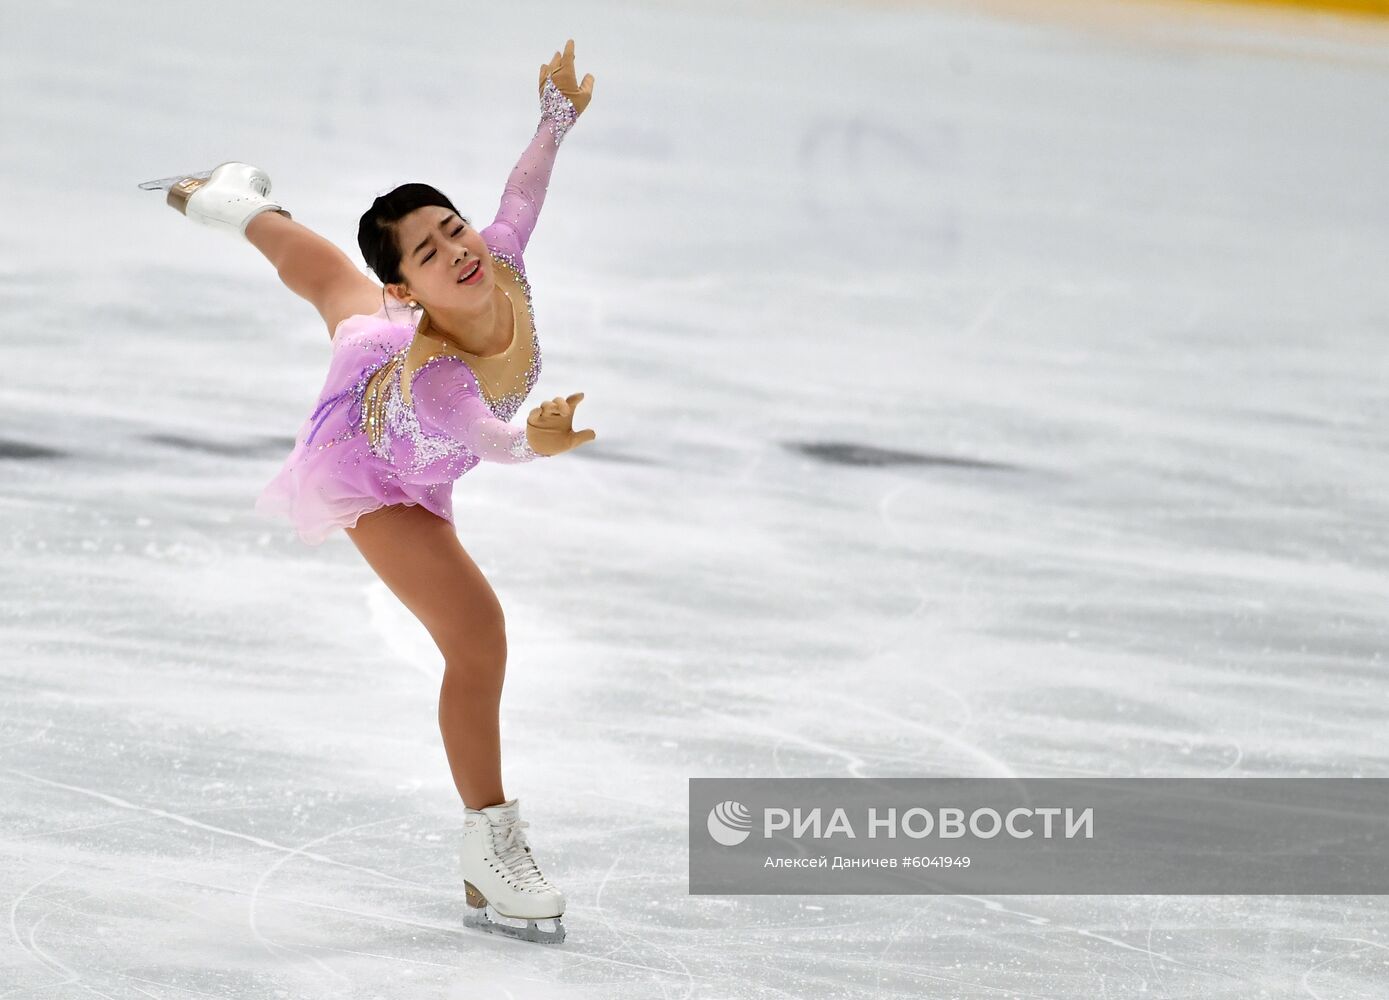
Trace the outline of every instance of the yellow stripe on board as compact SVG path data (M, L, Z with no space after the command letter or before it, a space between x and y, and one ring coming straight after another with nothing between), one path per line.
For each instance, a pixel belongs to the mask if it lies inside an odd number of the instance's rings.
M1081 30L1118 33L1126 37L1143 38L1151 30L1158 30L1161 41L1172 41L1165 29L1185 21L1210 22L1236 29L1270 25L1299 36L1351 41L1357 45L1356 61L1384 65L1389 63L1389 44L1366 48L1363 43L1389 43L1389 0L796 0L800 5L823 5L843 9L917 10L932 7L983 13L987 15L1034 22L1063 23ZM1261 48L1262 42L1250 35L1250 52ZM1239 43L1226 39L1227 49Z
M1355 14L1373 17L1389 17L1389 0L1196 0L1203 3L1231 3L1251 6L1295 7L1337 13Z

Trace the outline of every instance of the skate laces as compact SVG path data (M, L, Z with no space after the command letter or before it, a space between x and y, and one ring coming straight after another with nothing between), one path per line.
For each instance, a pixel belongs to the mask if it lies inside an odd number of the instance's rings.
M493 842L495 853L516 880L518 888L525 889L533 888L542 889L552 889L536 864L522 829L529 825L528 821L516 820L502 827L499 833L497 826L493 828Z

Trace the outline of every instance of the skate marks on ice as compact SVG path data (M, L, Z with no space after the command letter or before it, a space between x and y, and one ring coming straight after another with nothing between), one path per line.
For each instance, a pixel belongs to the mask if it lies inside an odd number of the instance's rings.
M38 918L28 925L26 934L21 932L19 918L26 899L42 885L68 872L68 868L64 867L47 875L26 887L13 901L9 909L9 925L11 937L33 961L47 970L66 977L54 985L61 986L76 984L100 996L107 996L83 984L81 975L42 949L36 939L39 928L53 911L64 904L54 901L54 894L35 896L35 900L50 904ZM18 991L9 991L5 996Z
M694 974L686 963L673 951L657 943L651 933L641 935L621 929L609 915L603 904L604 891L610 884L622 858L622 852L617 852L595 889L591 913L598 918L618 943L601 954L583 955L567 967L571 970L590 962L612 963L644 971L661 977L670 977L683 980L684 990L678 996L680 1000L687 1000L693 994L696 987ZM678 969L678 973L636 961L635 953L644 948L652 949L662 954ZM663 998L676 996L668 991L663 978L657 981ZM726 904L726 900L714 900L719 904ZM624 955L623 959L613 958L619 954ZM591 914L585 909L585 919Z
M955 260L959 255L963 227L957 208L937 193L959 173L959 132L952 123L926 120L928 109L912 107L908 115L918 126L909 131L871 114L859 113L814 118L802 126L795 160L802 180L801 204L805 215L821 223L853 230L869 224L880 229L909 236L913 247L938 266Z
M956 975L932 974L923 970L921 962L905 957L894 962L890 957L901 941L924 920L951 922L954 918L948 911L961 908L961 904L976 904L988 914L979 921L1015 918L1017 923L1029 928L1052 929L1128 952L1135 952L1146 957L1149 966L1156 974L1159 962L1198 972L1200 968L1153 949L1151 923L1148 929L1144 945L1140 946L1081 927L1060 923L1042 915L1004 905L990 899L962 894L954 894L932 902L931 897L914 897L914 912L899 923L870 966L876 973L875 988L882 989L890 987L887 972L912 982L947 985L951 987L970 986L980 988L979 984Z
M27 975L36 987L77 983L99 996L120 995L118 984L133 972L158 969L185 986L202 984L200 962L216 954L251 957L245 946L253 942L275 959L272 966L259 965L256 976L270 976L277 986L291 987L289 995L316 995L320 985L359 988L387 962L394 968L448 978L489 963L494 948L463 927L463 889L444 877L438 842L448 836L452 823L435 824L414 808L401 812L399 800L345 804L354 814L374 817L367 821L344 824L296 844L285 837L255 838L223 825L200 824L196 827L218 835L218 859L202 852L151 857L148 867L112 869L98 863L62 864L66 856L53 854L53 863L39 865L37 851L30 869L49 871L18 884L10 908L10 934L34 963ZM163 909L186 926L179 958L127 953L119 963L101 961L101 950L76 961L74 946L97 929L104 934L121 920ZM381 856L383 846L402 861L394 875L328 858L340 875L326 880L318 863L325 847L344 857L354 852ZM222 830L256 845L267 844L282 852L256 876L264 853L221 850ZM145 809L146 817L124 822L149 837L171 811ZM425 864L417 867L400 851L400 830L414 826L412 856ZM217 978L223 989L244 986L247 995L258 995L249 979L244 984ZM239 913L250 933L244 944L231 918ZM374 877L364 879L343 878L352 869ZM36 975L59 978L61 982L37 982ZM105 900L99 912L84 900ZM157 986L174 985L151 978L139 980ZM466 960L451 961L444 957L467 954ZM46 938L66 948L48 948ZM419 870L419 880L405 878Z
M131 958L149 961L185 982L198 974L197 951L234 946L235 930L229 919L242 898L252 937L274 956L293 965L283 952L309 959L324 972L348 981L309 953L270 941L258 928L257 905L263 897L284 905L294 922L305 912L320 918L290 926L299 938L312 937L324 917L351 918L375 928L402 921L429 931L463 933L455 927L404 919L387 911L397 907L385 906L374 912L360 905L332 905L337 901L321 892L315 874L325 863L339 870L338 880L351 871L370 877L362 884L397 893L410 889L431 896L441 895L435 885L408 880L373 867L352 864L311 849L368 827L419 816L417 812L341 827L292 848L277 837L258 836L224 823L213 823L197 817L210 811L206 805L179 812L9 767L10 778L66 793L77 809L84 798L96 816L109 815L113 807L128 814L119 819L36 831L24 837L6 836L7 844L19 838L32 843L30 869L61 867L24 887L9 905L10 935L38 966L67 978L47 986L76 983L99 996L109 996L95 987L114 988L118 977L163 986L171 984L130 976ZM41 930L70 953L95 930L99 935L118 930L123 921L141 922L133 913L154 913L162 908L180 911L179 919L202 930L181 939L191 954L167 963L156 953L123 955L118 968L102 960L103 950L85 953L74 962L81 974L39 944ZM181 849L148 855L144 864L112 868L95 852L101 843L119 844L124 853L140 850L139 845L156 839L171 820L187 829L168 838ZM280 854L249 892L238 885L237 852L225 843L228 839L251 845L248 860L262 847ZM310 889L301 897L285 893L271 897L263 891L269 879L292 859L308 863ZM58 837L75 835L78 852L66 854ZM214 811L240 813L259 803L238 802ZM106 839L91 839L90 831L113 827ZM208 838L205 852L197 846L203 833ZM62 880L41 894L36 890L56 880ZM62 926L49 918L61 911ZM100 942L110 948L118 938ZM60 864L69 857L80 864Z
M847 708L896 723L902 728L910 729L935 741L934 753L894 754L866 747L854 748L827 740L818 739L766 722L765 717L750 718L705 708L705 714L752 738L759 736L766 738L773 777L802 777L805 769L799 766L788 768L782 763L781 752L784 747L793 746L828 761L839 761L841 773L822 768L821 773L869 780L882 775L885 768L894 765L909 765L912 769L909 773L919 776L942 770L942 747L954 751L958 760L974 763L980 776L1015 779L1019 775L1008 762L991 753L981 745L944 728L904 718L867 703L844 699L842 703Z
M30 782L91 797L107 805L156 818L170 820L187 827L248 842L256 846L283 853L289 856L300 856L315 862L366 874L400 884L411 884L409 880L402 879L381 870L340 861L328 856L306 851L303 847L293 848L262 837L199 820L191 816L135 802L98 790L53 780L11 768L7 773Z
M251 890L247 906L247 920L252 936L272 956L278 958L282 957L275 949L308 959L325 973L349 987L354 986L354 981L331 967L309 952L272 941L259 929L257 918L257 908L265 885L278 870L296 857L311 857L307 849L352 833L377 826L411 819L417 814L413 812L343 827L308 841L280 856L262 873ZM284 900L304 905L313 905L306 901L296 900L291 897L279 897Z

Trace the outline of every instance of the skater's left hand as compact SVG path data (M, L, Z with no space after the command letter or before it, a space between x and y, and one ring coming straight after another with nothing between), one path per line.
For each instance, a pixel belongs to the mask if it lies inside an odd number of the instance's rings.
M539 88L542 92L547 77L552 80L557 88L574 104L576 113L581 115L591 99L594 78L591 73L586 75L581 83L577 82L574 64L574 42L572 38L567 41L563 54L557 51L550 62L541 66L540 71Z
M531 410L528 416L526 432L528 442L533 450L539 454L549 456L558 454L595 439L596 433L591 429L575 431L572 424L575 409L584 397L584 393L578 392L566 397L556 397Z

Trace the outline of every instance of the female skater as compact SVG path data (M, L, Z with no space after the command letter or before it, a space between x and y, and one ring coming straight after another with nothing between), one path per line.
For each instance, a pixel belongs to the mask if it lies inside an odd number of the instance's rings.
M557 148L591 98L593 76L576 81L573 39L540 70L541 119L536 133L508 178L495 220L479 232L445 195L425 184L407 183L376 199L359 223L359 249L384 288L363 275L337 247L302 225L269 196L272 183L264 171L245 163L224 163L209 173L149 182L141 187L168 189L167 201L193 220L244 237L267 257L290 290L313 303L325 320L333 346L327 381L288 458L255 504L264 515L289 518L305 542L316 545L341 526L375 572L425 626L445 657L438 717L451 773L466 809L460 859L469 909L465 924L537 941L562 942L564 898L539 870L522 829L518 800L505 798L500 772L499 709L507 649L502 609L489 583L461 545L453 527L451 484L482 460L515 463L558 454L595 438L594 430L573 431L572 413L584 394L556 397L531 410L523 430L508 422L527 398L542 367L523 254L543 203Z

